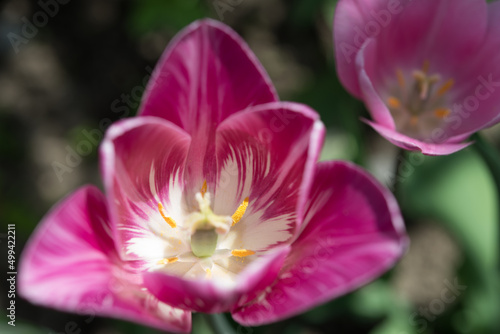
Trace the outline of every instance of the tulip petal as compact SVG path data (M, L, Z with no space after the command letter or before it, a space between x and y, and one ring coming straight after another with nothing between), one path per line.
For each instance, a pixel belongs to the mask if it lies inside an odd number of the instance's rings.
M376 38L379 47L376 51L379 76L390 74L394 75L396 68L401 67L412 70L421 67L424 61L428 60L431 65L431 71L437 67L446 72L450 69L462 65L467 58L475 53L481 42L487 28L486 15L487 9L485 1L445 1L423 0L417 1L405 0L401 1L387 0L340 0L337 6L334 23L334 38L336 50L337 70L341 81L350 93L361 99L361 93L354 63L354 57L367 39Z
M115 237L122 259L143 260L145 265L152 258L162 258L164 254L160 235L166 231L170 232L172 227L168 225L162 215L166 215L176 221L182 218L185 203L183 199L184 175L184 168L191 139L187 133L173 124L158 117L139 117L115 123L107 132L101 148L102 170ZM158 208L162 203L162 211Z
M314 168L319 155L324 135L324 127L316 113L306 106L294 103L277 102L258 106L243 113L233 115L221 124L217 130L216 153L218 167L214 207L215 212L225 215L232 215L247 196L249 201L247 209L241 220L232 227L226 238L227 244L223 240L220 244L230 249L242 247L256 251L264 251L290 239L300 224L306 195L311 184Z
M187 187L189 192L194 191L203 181L204 172L215 167L212 160L215 130L218 124L232 114L263 103L278 101L276 92L267 74L255 56L243 40L231 28L215 20L205 19L193 23L176 36L167 48L157 66L147 87L139 113L140 116L158 116L170 121L187 131L192 137L196 145L192 146L189 154L190 170Z
M215 129L216 125L232 114L245 109L251 106L279 100L267 74L255 56L242 39L229 27L217 21L205 19L193 23L177 35L167 48L157 66L147 87L139 115L144 116L150 115L164 118L184 129L192 135L197 129L206 125Z
M88 186L80 189L58 204L41 222L24 250L20 263L19 284L20 295L35 303L63 310L89 315L89 319L96 315L108 316L138 322L164 330L186 332L190 331L190 317L189 313L158 302L153 296L143 290L136 276L126 271L115 250L104 197L97 188Z
M455 102L461 105L461 112L457 114L458 118L453 124L449 131L454 135L458 135L466 133L472 133L488 127L500 122L500 51L500 8L500 3L496 1L488 4L488 30L484 38L484 42L470 59L462 63L457 73L457 93L455 97Z
M343 162L321 162L318 166L308 203L302 232L292 246L292 251L286 260L277 280L265 294L232 311L233 317L238 323L247 326L263 325L295 315L324 302L353 290L372 280L391 267L403 253L407 243L402 218L396 201L391 193L365 172L352 164Z
M395 122L389 110L380 97L375 87L381 83L373 80L377 80L375 73L377 66L376 59L374 52L377 43L375 39L368 39L363 45L356 58L356 65L359 77L359 84L363 97L365 103L373 119L378 123L389 128L395 128Z
M382 126L376 123L365 120L364 121L376 130L381 135L395 145L404 149L412 151L419 151L426 155L449 155L465 148L474 143L472 142L459 143L449 142L440 144L431 142L429 143L417 140L404 135L395 131Z
M354 96L361 98L362 96L358 81L358 76L355 64L356 55L368 37L364 31L367 23L374 20L370 13L373 12L379 12L387 8L387 0L372 0L368 1L356 0L340 0L336 6L333 29L337 72L340 80L346 89ZM401 6L397 6L399 11Z
M165 303L182 309L191 310L198 312L213 313L217 313L229 311L236 304L241 300L246 301L248 297L254 297L272 283L276 278L290 250L290 246L285 246L267 253L254 261L250 264L240 273L234 283L227 281L217 281L216 279L192 280L177 276L172 276L160 271L154 271L144 274L144 281L145 285L157 298Z

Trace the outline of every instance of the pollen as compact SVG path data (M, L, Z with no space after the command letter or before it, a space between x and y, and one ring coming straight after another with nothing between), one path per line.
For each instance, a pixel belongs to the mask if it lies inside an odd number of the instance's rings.
M398 69L396 72L398 83L401 88L404 88L406 84L405 79L403 73L401 69Z
M163 265L177 262L178 260L178 258L176 257L173 257L169 258L165 258L158 261L157 262L158 265Z
M396 109L400 108L402 104L398 98L394 97L390 96L387 101L390 108Z
M255 253L254 251L243 249L236 249L231 251L231 254L236 257L244 257L252 255L256 254Z
M434 111L434 115L438 118L443 119L447 117L448 117L451 112L449 109L445 108L439 108L435 110Z
M232 226L233 226L240 221L243 216L244 215L247 208L248 207L249 197L246 197L240 205L232 216L232 220L233 220Z
M452 88L454 84L454 80L452 79L450 79L440 87L437 93L438 96L442 96Z
M212 277L212 273L210 269L208 267L206 270L206 279L211 279Z
M206 179L203 183L200 193L201 193L202 197L204 197L207 191L207 184Z
M164 209L163 205L159 202L158 205L158 209L161 215L166 222L173 228L174 228L177 226L175 221L170 217L167 216Z

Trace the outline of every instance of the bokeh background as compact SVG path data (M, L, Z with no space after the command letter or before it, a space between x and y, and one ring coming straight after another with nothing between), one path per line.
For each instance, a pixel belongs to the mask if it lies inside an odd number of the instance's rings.
M362 104L350 96L339 83L335 71L331 27L336 0L156 0L126 1L112 0L62 1L57 10L31 37L13 44L12 33L21 36L26 20L33 23L37 13L44 10L38 1L11 0L0 2L0 271L7 273L7 224L16 224L17 260L26 241L41 218L55 202L81 185L91 183L101 186L97 155L98 141L91 140L84 134L93 133L97 139L112 121L135 115L144 83L168 42L180 29L199 18L210 17L224 22L236 30L247 42L268 72L282 100L291 100L308 104L319 112L329 131L322 159L347 159L364 166L395 191L404 214L411 241L409 252L394 269L376 281L359 290L301 315L276 324L255 328L245 328L232 323L238 333L284 333L288 334L339 333L403 334L428 333L500 333L500 295L498 269L499 201L488 170L472 147L449 157L427 157L417 154L398 154L398 150L377 135L359 119L368 115ZM0 293L0 333L159 333L152 329L117 320L74 315L34 306L18 297L16 301L16 327L8 326L5 314L7 303L7 283L3 278ZM212 333L202 315L194 314L193 333ZM482 133L493 144L500 148L500 126ZM63 172L58 164L65 164L70 151L86 152Z

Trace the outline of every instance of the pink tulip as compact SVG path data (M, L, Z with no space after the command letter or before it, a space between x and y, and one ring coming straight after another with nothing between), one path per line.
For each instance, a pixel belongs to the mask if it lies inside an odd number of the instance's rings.
M19 287L21 295L35 303L73 312L86 312L126 319L170 331L189 332L191 325L190 312L231 312L235 320L244 325L261 325L289 317L350 291L372 280L392 266L406 248L406 236L398 206L392 195L364 171L346 162L317 162L325 129L316 112L303 105L279 101L268 77L258 61L238 35L223 24L208 19L191 24L173 40L154 71L142 103L139 117L123 120L111 126L101 147L102 171L106 196L94 187L84 187L60 203L45 217L26 246L21 263Z
M500 29L500 2L487 3L483 0L340 0L337 6L334 22L334 37L338 76L347 90L365 103L373 120L366 122L392 143L407 150L417 150L428 155L441 155L453 153L471 144L463 141L473 133L496 123L500 122Z

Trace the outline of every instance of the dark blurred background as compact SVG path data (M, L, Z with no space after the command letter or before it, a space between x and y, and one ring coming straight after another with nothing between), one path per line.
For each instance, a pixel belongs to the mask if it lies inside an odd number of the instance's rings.
M500 292L496 265L498 261L498 198L487 169L472 147L449 157L427 157L417 154L401 154L358 119L367 115L362 103L349 96L339 83L335 73L331 27L336 0L163 0L121 1L117 0L53 1L10 0L0 2L0 229L1 271L7 273L7 224L16 224L16 256L18 260L24 244L41 218L55 202L79 186L88 183L101 185L98 169L97 149L99 138L112 121L135 115L144 83L168 42L180 29L199 18L210 17L224 22L236 30L247 42L268 72L282 100L291 100L308 104L319 112L329 131L322 159L346 159L361 164L396 192L405 217L412 243L407 255L391 272L364 288L286 321L258 328L245 328L233 324L238 333L284 333L288 334L339 333L403 334L424 333L497 333L500 316ZM3 280L0 298L1 310L0 333L69 333L127 333L157 333L157 331L126 322L102 318L93 319L34 306L18 297L16 301L16 327L7 326L6 310L8 285ZM212 333L201 315L193 315L193 333ZM498 148L500 143L500 126L483 132L488 140ZM65 159L75 152L79 153L70 167ZM45 8L44 3L57 3L58 7Z

